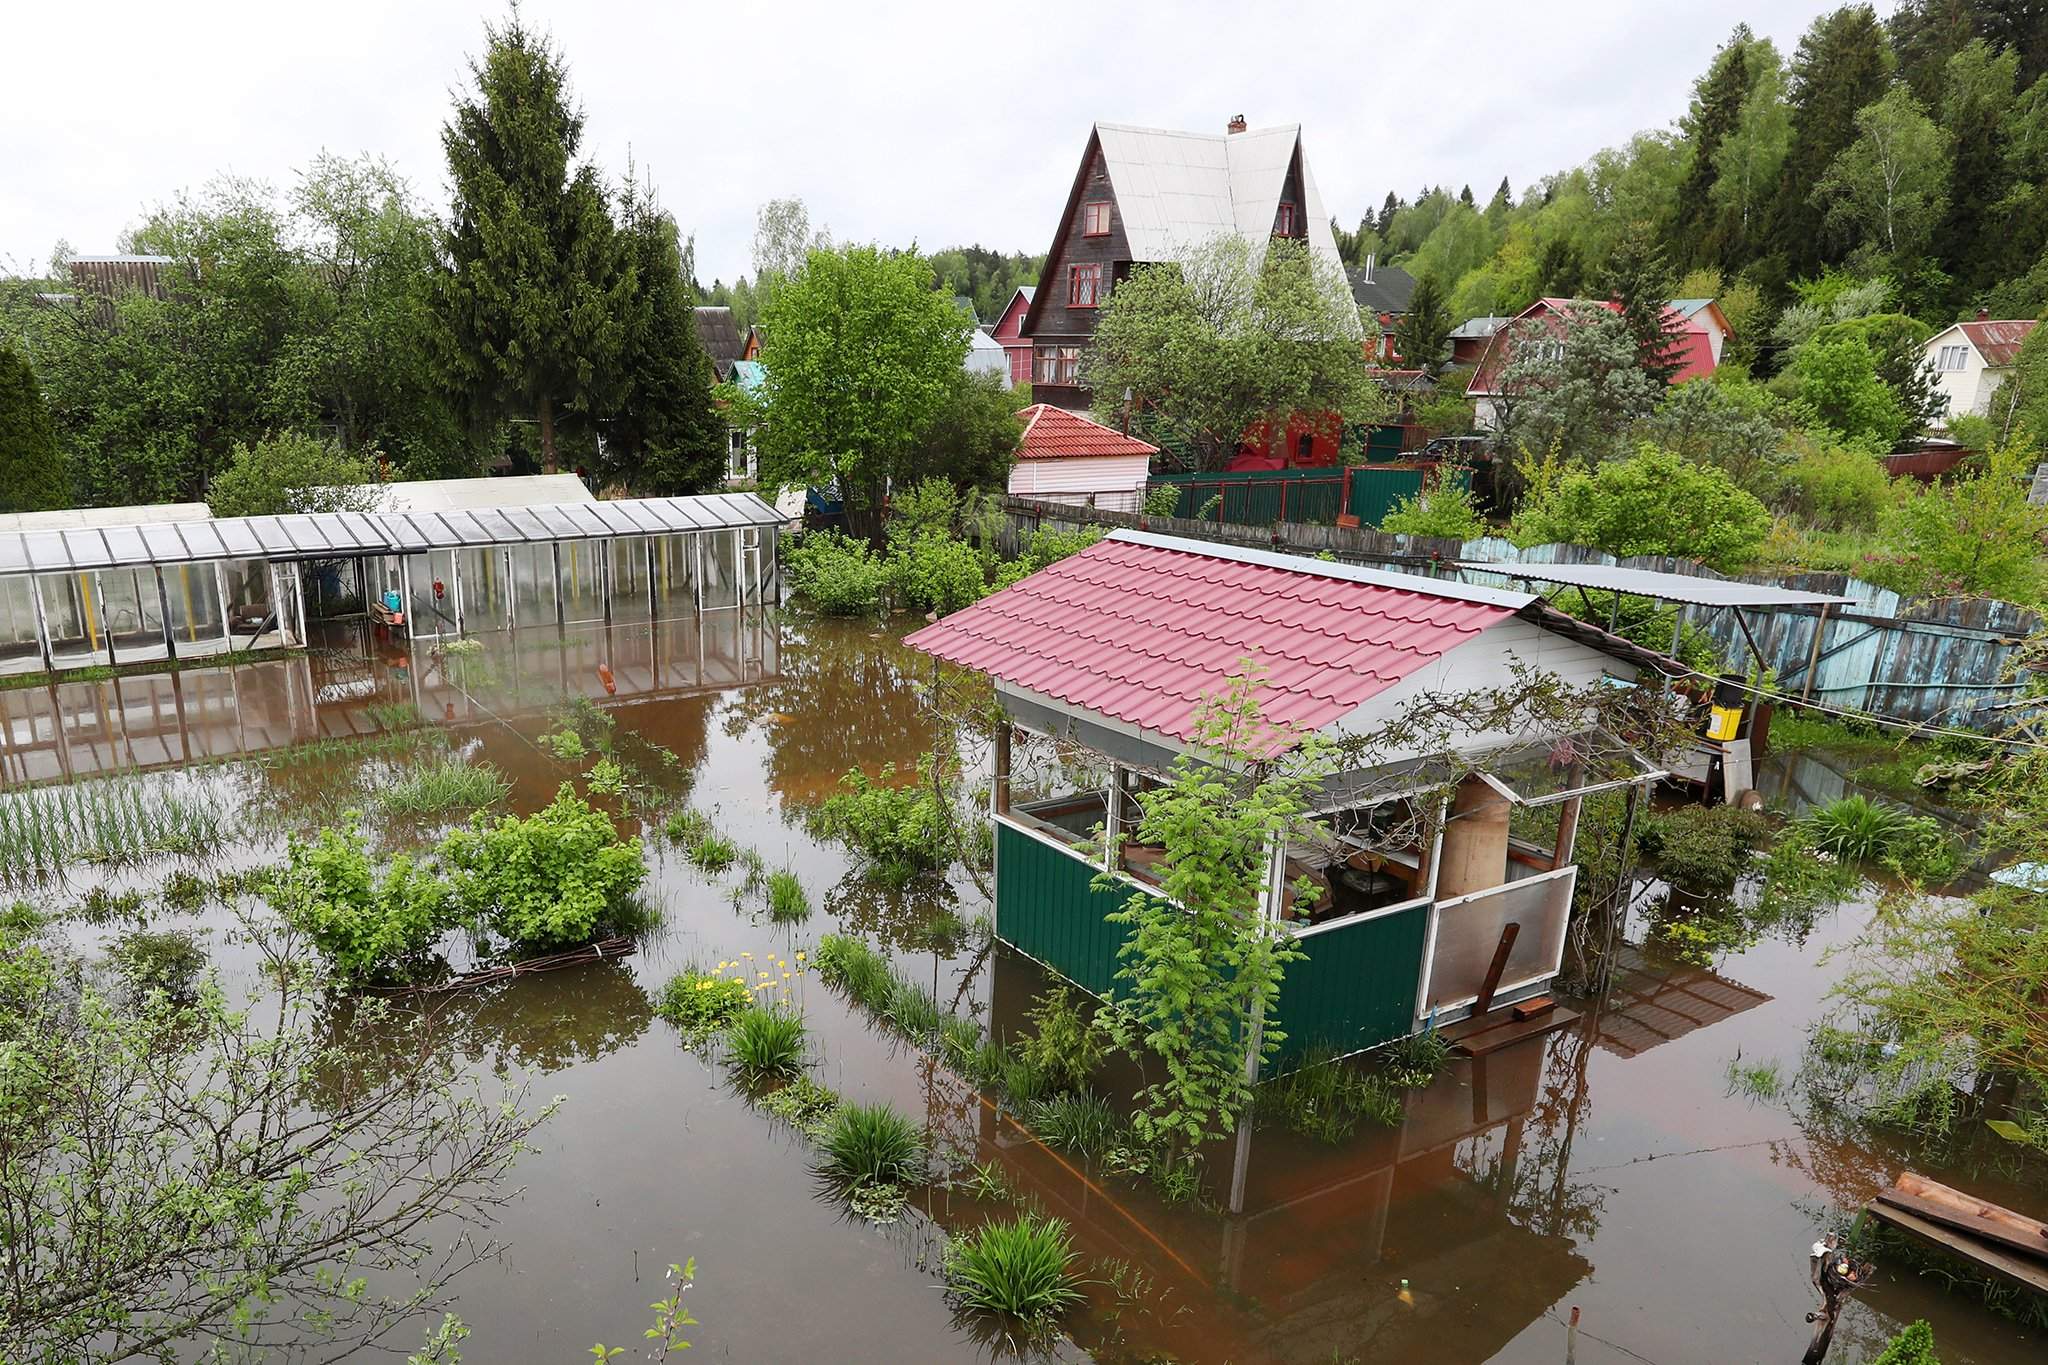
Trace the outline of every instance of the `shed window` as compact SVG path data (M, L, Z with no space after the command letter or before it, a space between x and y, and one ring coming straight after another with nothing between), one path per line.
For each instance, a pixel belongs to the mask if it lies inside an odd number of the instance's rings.
M1080 347L1073 345L1038 346L1035 351L1035 366L1033 382L1041 384L1073 384L1078 382Z
M1098 306L1100 290L1101 268L1099 263L1073 264L1069 268L1069 285L1068 306L1078 308L1094 308Z
M1961 371L1965 367L1967 360L1967 345L1943 345L1939 350L1937 368L1943 372Z
M1106 235L1110 232L1111 206L1108 201L1090 201L1084 204L1082 229L1084 235L1091 236Z
M1276 236L1292 236L1295 225L1295 206L1291 203L1282 202L1278 207L1274 230Z

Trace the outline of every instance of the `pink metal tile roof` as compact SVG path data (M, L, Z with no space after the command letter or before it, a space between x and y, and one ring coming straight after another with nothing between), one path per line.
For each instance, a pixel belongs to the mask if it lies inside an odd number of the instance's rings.
M1126 436L1114 429L1048 404L1026 406L1020 413L1027 423L1016 453L1019 460L1084 457L1150 456L1157 453L1157 446Z
M1087 711L1183 740L1191 737L1196 703L1221 690L1249 657L1263 668L1262 716L1267 723L1303 734L1319 729L1513 613L1500 599L1415 578L1416 588L1359 581L1311 566L1283 567L1185 541L1169 545L1120 537L1100 542L906 638L914 648Z

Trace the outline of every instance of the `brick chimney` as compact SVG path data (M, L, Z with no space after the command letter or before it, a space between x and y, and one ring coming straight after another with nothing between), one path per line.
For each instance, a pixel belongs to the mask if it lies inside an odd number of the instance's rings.
M1236 134L1246 131L1248 127L1247 121L1242 114L1234 115L1227 125L1227 133Z
M1976 320L1980 321L1987 321L1989 317L1987 308L1981 307L1976 311Z

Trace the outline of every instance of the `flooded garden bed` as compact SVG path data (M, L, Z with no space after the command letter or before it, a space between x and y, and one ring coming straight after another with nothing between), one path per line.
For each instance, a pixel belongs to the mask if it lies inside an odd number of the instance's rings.
M433 850L478 807L529 818L570 790L642 847L630 949L433 992L371 992L318 1004L315 1027L370 1056L395 1015L419 1019L455 1080L544 1109L478 1235L495 1253L451 1282L469 1360L575 1361L601 1340L639 1354L651 1303L674 1292L667 1266L695 1262L686 1335L699 1351L747 1361L969 1360L1018 1355L1120 1362L1555 1361L1576 1311L1579 1361L1788 1359L1806 1343L1808 1245L1908 1165L2039 1216L2048 1198L1992 1147L1934 1148L1803 1102L1794 1083L1848 946L1875 914L1875 886L1799 920L1685 953L1657 933L1660 888L1647 880L1579 980L1576 1023L1489 1055L1372 1072L1373 1085L1295 1094L1252 1133L1242 1214L1222 1214L1228 1155L1179 1200L1121 1168L1113 1139L1136 1075L1114 1056L1098 1063L1106 1114L1059 1097L1042 1072L1077 1046L1046 1044L1034 1078L1004 1072L1032 1042L1069 1027L1044 968L993 939L985 875L970 865L884 877L817 820L849 771L907 779L936 748L971 792L987 756L940 727L925 702L935 665L897 642L909 624L750 612L435 650L338 633L308 657L0 693L0 840L12 897L56 919L48 931L82 954L140 953L152 972L190 969L169 934L187 932L232 999L262 1004L275 994L244 918L268 913L265 881L291 843L353 820L378 854ZM1065 1221L1082 1293L1053 1339L1023 1340L1003 1318L964 1307L944 1272L980 1228L1046 1215ZM1830 1359L1866 1360L1906 1322L1929 1320L1946 1362L2037 1360L2041 1333L1881 1258L1881 1283L1852 1302ZM758 1056L663 1016L677 977L802 1017L797 1091L765 1038ZM882 1104L911 1119L920 1156L847 1179L829 1114ZM1765 767L1759 787L1788 808L1851 794L1814 755ZM449 932L425 981L437 988L514 956L478 934Z

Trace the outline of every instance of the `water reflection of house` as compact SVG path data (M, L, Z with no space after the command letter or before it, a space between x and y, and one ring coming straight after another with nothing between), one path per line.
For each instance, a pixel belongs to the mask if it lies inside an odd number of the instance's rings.
M1538 1041L1453 1065L1433 1085L1407 1093L1405 1119L1396 1130L1367 1129L1341 1146L1318 1144L1281 1129L1262 1129L1252 1138L1244 1212L1222 1220L1158 1205L1141 1186L1098 1179L1080 1165L1040 1146L1009 1120L982 1106L975 1159L1000 1160L1022 1191L1071 1224L1078 1244L1092 1257L1126 1260L1154 1281L1153 1316L1131 1329L1147 1348L1191 1360L1324 1363L1332 1359L1481 1360L1490 1358L1590 1273L1571 1237L1535 1230L1515 1197L1539 1172L1523 1169L1539 1159L1525 1136L1543 1093L1546 1047ZM1014 1016L1038 982L1035 970L998 955L990 1005L997 1018Z
M0 783L29 784L101 772L179 766L203 760L255 755L313 741L365 737L385 726L373 707L408 702L429 720L467 724L521 715L571 698L648 700L704 695L776 677L781 666L780 627L768 613L749 609L626 626L580 628L544 638L509 634L496 637L482 654L458 659L401 641L379 644L365 632L329 631L321 652L223 667L0 691Z
M1771 1001L1772 997L1703 968L1681 967L1666 970L1651 963L1639 947L1622 942L1611 956L1611 983L1596 1017L1599 1047L1627 1058Z
M1305 957L1289 966L1278 1009L1288 1035L1285 1058L1319 1043L1347 1053L1466 1015L1484 992L1497 948L1508 948L1492 999L1502 1005L1544 992L1560 966L1576 871L1572 858L1582 795L1653 780L1652 767L1604 734L1553 734L1522 722L1457 738L1458 755L1388 746L1377 737L1417 706L1507 684L1519 667L1573 688L1635 678L1670 661L1557 613L1538 597L1141 533L1121 532L909 637L911 646L991 676L1008 724L999 729L992 800L997 852L997 933L1097 995L1109 990L1126 930L1104 920L1130 893L1096 887L1099 872L1156 893L1159 850L1134 839L1139 809L1195 735L1197 702L1219 691L1248 655L1264 668L1261 704L1278 755L1314 734L1364 743L1368 751L1325 783L1314 829L1270 856L1263 915L1287 926ZM1083 750L1085 779L1012 801L1011 727ZM1318 879L1323 894L1300 915L1290 889L1299 877ZM1096 845L1098 827L1123 837Z

